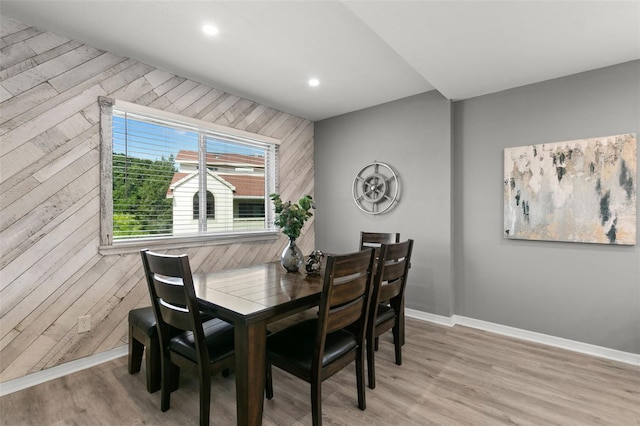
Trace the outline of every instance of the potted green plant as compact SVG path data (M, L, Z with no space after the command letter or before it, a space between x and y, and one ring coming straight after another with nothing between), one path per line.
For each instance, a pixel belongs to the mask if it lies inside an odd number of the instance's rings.
M305 195L296 204L289 201L283 202L278 193L274 193L269 195L274 204L276 216L274 223L277 227L281 228L283 233L289 238L289 243L285 248L281 256L281 263L286 270L290 272L296 272L303 263L304 257L301 251L294 242L300 235L301 230L307 220L313 215L310 209L315 208L311 195Z

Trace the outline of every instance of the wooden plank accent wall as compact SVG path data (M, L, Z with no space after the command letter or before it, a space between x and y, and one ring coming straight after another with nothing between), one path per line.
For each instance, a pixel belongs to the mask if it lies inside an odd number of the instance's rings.
M66 362L127 344L127 313L133 308L150 304L138 253L104 256L99 253L100 181L100 137L98 96L105 96L169 111L219 124L281 139L279 166L280 191L284 199L297 199L304 194L313 194L313 122L297 117L172 74L128 58L123 58L1 16L0 94L0 383ZM171 253L188 253L194 271L216 270L278 259L287 239L282 235L279 240L254 243L240 243L175 250ZM305 227L299 244L307 254L314 248L313 218ZM78 316L92 315L92 331L77 333Z

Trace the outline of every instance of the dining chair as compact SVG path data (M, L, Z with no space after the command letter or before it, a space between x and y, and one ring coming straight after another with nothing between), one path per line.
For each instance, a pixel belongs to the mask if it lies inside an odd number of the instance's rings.
M381 244L387 244L396 243L400 241L400 233L390 233L368 232L362 231L360 234L360 248L361 250L367 247L372 247L378 250Z
M167 411L170 407L170 396L172 391L176 389L181 367L190 370L197 374L199 382L200 406L200 425L209 425L210 411L211 375L234 366L234 330L232 325L218 318L202 321L196 297L188 255L165 255L151 252L145 249L141 251L142 260L156 320L160 346L161 378L161 411Z
M360 250L367 247L372 247L375 251L376 262L379 256L380 246L383 244L387 244L398 243L400 240L400 233L392 233L370 232L362 231L360 234ZM401 344L404 345L404 336L402 333L401 338ZM404 322L404 313L400 319L403 324ZM377 265L374 261L374 274Z
M373 288L370 300L371 304L366 336L368 383L371 389L375 389L375 352L378 348L379 336L392 329L395 352L395 361L397 365L402 365L402 356L401 351L404 324L403 320L404 302L404 295L408 273L410 265L414 240L410 239L404 242L389 244L382 244L380 250L373 282Z
M362 251L341 255L332 255L327 257L320 303L317 318L312 318L292 325L267 337L266 357L267 361L265 389L267 399L273 399L272 364L310 383L313 426L322 425L321 394L321 383L355 361L358 399L358 407L362 410L366 409L364 374L364 343L371 285L374 254L373 249L369 248ZM354 332L344 329L354 324Z

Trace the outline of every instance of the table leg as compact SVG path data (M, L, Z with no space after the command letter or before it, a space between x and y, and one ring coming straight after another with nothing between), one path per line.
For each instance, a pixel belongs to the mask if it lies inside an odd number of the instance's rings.
M265 367L266 333L266 322L257 322L253 323L234 323L235 331L236 382L237 424L243 426L262 425L263 402L264 398Z

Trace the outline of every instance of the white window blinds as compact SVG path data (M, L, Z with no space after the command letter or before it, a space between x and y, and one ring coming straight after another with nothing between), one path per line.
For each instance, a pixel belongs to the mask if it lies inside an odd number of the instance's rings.
M112 127L113 241L147 238L185 237L190 235L242 233L269 230L273 228L265 216L269 205L268 193L275 192L277 145L253 138L245 132L221 131L195 124L193 119L178 120L133 112L117 108L117 102L113 110Z

